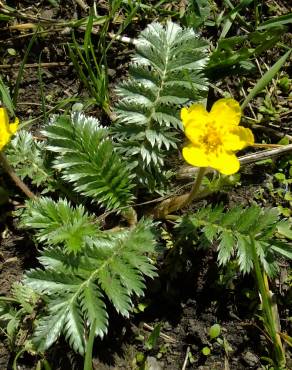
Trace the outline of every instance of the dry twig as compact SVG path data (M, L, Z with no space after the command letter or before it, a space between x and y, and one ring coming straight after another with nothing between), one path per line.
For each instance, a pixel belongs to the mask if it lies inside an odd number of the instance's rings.
M187 365L189 356L190 348L188 345L187 349L183 365L181 370L185 370Z
M26 64L25 63L24 68L39 68L37 67L46 68L53 68L68 65L68 63L64 62L46 62L42 63L36 63ZM16 68L20 67L21 63L16 63L14 64L0 64L0 69L3 69Z
M75 1L83 10L87 11L89 8L88 4L84 1L82 0L75 0Z

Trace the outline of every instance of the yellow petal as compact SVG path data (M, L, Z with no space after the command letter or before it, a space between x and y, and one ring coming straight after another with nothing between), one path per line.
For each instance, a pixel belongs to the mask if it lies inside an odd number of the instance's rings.
M229 125L238 125L240 121L241 115L241 109L239 104L236 100L229 98L222 98L224 99L220 99L214 103L210 112L210 116L212 120L216 122L217 126L221 126L223 128Z
M201 127L195 126L191 123L185 129L185 134L188 139L195 145L200 145L203 136L205 136L206 132L206 131L205 127Z
M18 127L19 122L18 118L16 118L14 123L10 124L9 123L9 119L6 108L0 108L0 150L2 150L5 145L10 141L11 137L16 131Z
M194 145L188 144L190 145L185 146L182 151L182 154L185 160L190 164L194 166L201 167L207 167L208 165L208 158L206 154L205 153L203 148L192 146Z
M3 131L3 133L0 129L0 152L6 144L10 141L10 135L7 131Z
M254 137L252 132L250 129L239 126L235 127L233 127L230 131L223 136L222 137L223 145L225 150L228 151L237 151L254 144Z
M216 154L209 155L209 166L217 170L221 173L226 175L230 175L235 173L238 172L238 171L240 167L240 163L236 155L231 152L228 152L222 151Z
M187 108L185 107L181 109L181 119L185 128L190 124L197 126L205 125L208 120L209 113L206 111L205 107L201 104L194 104Z
M5 129L9 123L9 118L7 112L5 108L1 107L0 110L0 128Z
M16 117L14 123L11 123L9 126L10 132L13 134L17 131L19 123L19 119L17 118Z

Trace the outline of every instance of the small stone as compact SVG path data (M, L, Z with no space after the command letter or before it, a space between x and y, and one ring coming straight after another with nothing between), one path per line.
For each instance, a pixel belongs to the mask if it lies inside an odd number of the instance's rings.
M254 366L259 363L259 360L257 356L251 352L249 351L245 352L242 356L243 360L245 361L247 365L252 366Z
M149 370L163 370L162 366L161 365L157 360L155 357L149 356L148 356L146 360L146 363L147 367L145 367Z
M167 320L165 323L164 321L163 328L164 331L169 331L173 329L169 322Z

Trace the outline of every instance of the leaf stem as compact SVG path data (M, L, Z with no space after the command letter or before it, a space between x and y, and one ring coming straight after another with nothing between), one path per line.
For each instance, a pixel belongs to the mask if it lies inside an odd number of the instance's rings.
M257 253L254 239L251 236L251 249L254 269L257 282L260 293L261 294L263 311L265 319L266 327L268 334L269 334L274 345L274 349L275 359L280 370L285 367L285 355L280 336L277 331L275 318L273 314L272 307L270 292L268 286L268 282L263 272L262 271Z
M18 176L13 169L9 163L6 157L3 152L0 152L0 163L5 171L11 178L17 186L18 187L20 188L25 195L31 199L35 199L37 197L36 196L28 187Z
M92 353L94 340L95 336L96 326L96 319L94 319L90 329L89 337L87 342L86 349L84 365L84 370L92 370Z

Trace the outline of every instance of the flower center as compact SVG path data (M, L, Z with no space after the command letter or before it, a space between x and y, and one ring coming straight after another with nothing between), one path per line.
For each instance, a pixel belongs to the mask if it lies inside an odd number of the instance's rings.
M207 153L213 152L215 151L216 152L222 144L222 141L219 133L214 126L215 125L210 125L210 126L205 134L201 136L201 141L204 146Z

